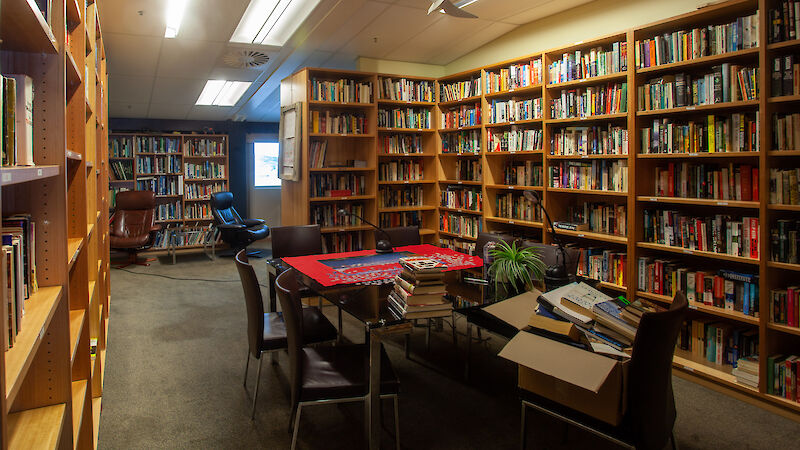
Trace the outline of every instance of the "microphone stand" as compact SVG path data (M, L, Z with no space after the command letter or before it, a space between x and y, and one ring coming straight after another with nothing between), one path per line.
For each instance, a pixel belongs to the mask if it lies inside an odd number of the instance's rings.
M551 290L569 283L570 282L566 264L566 251L560 238L546 209L542 204L538 194L532 190L526 190L523 194L526 199L536 205L542 210L549 225L552 231L554 240L560 250L561 256L561 263L552 265L547 268L545 274L545 283L547 290Z
M387 239L381 239L376 242L376 253L393 253L393 248L391 242L391 237L386 231L372 223L368 221L364 218L354 213L342 208L338 210L337 214L341 217L349 215L353 216L359 219L384 235Z

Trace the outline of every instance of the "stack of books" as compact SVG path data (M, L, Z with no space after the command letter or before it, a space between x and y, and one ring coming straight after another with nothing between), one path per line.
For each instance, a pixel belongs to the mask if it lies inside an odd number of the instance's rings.
M750 356L737 359L737 366L732 370L732 374L736 377L737 382L754 388L758 390L759 370L759 366L758 356Z
M394 289L389 295L388 300L389 308L399 317L407 319L417 319L449 316L452 311L452 304L443 297L446 291L444 276L445 265L427 257L415 257L400 258L399 262L403 270L395 279Z

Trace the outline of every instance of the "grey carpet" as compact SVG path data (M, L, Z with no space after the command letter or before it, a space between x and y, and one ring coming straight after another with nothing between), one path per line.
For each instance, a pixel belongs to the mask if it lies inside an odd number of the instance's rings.
M99 441L101 449L206 448L289 448L290 436L287 431L290 404L287 395L287 356L282 353L278 367L264 361L256 418L252 423L249 416L255 373L252 363L246 392L242 386L246 348L246 319L242 291L232 259L223 257L213 262L201 256L183 256L177 265L154 263L149 267L133 267L133 273L112 269L111 314ZM404 359L400 338L385 345L402 384L400 411L402 448L412 449L510 449L519 447L519 402L515 391L516 367L495 356L503 342L495 337L483 346L473 346L473 375L470 383L463 382L463 337L455 349L449 331L433 333L430 353L424 350L424 332L418 328L412 335L412 360ZM742 448L794 448L800 427L797 423L676 377L674 383L678 412L676 431L681 449ZM363 404L312 407L303 411L298 449L341 449L364 448ZM531 413L529 417L530 436L539 445L528 448L614 448L609 444L554 421ZM393 421L389 403L384 405L383 448L393 448ZM354 342L363 342L363 331L354 319L345 317L345 337ZM228 281L232 282L182 281L142 274ZM253 260L262 283L266 283L264 260ZM329 306L325 313L335 322L335 309Z

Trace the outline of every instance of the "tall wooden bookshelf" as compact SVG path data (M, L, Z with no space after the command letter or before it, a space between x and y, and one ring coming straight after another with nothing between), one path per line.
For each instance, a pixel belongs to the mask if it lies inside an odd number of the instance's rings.
M171 232L182 233L188 230L204 230L208 233L212 232L209 227L213 220L210 210L210 193L229 191L229 137L224 134L172 133L164 134L111 132L109 139L108 151L110 162L118 167L124 166L130 169L129 180L116 176L121 170L111 170L109 182L112 197L123 190L154 190L157 199L156 224L164 227L156 239L158 243L150 251L157 252L167 250ZM194 250L204 248L203 243L182 243L174 248L178 250Z
M781 5L779 0L733 0L647 25L481 67L436 80L435 136L436 193L429 207L436 207L436 233L430 240L464 249L474 240L464 234L442 232L438 222L453 211L440 207L441 195L446 186L471 184L457 177L460 160L479 160L483 179L473 184L481 190L483 206L477 215L484 230L505 232L553 244L553 233L538 216L526 221L500 212L498 200L512 199L526 188L539 192L554 221L574 221L577 211L591 203L605 203L617 221L624 219L624 229L557 231L563 241L580 248L605 248L621 259L619 278L603 280L600 287L614 294L625 294L629 299L640 298L668 306L672 298L639 290L639 258L653 258L691 269L715 272L722 269L758 276L758 309L750 314L692 301L689 318L717 322L758 336L759 380L757 388L738 382L729 364L715 364L677 348L674 364L675 374L800 421L800 403L767 393L767 357L774 354L800 354L800 328L772 322L770 290L790 287L800 264L771 261L770 235L778 220L798 220L799 205L770 203L770 169L800 168L800 153L795 140L792 148L775 148L773 115L794 113L800 103L800 91L772 97L772 58L800 54L800 39L769 39L770 10ZM757 218L759 244L757 257L698 250L650 242L645 233L645 210L672 210L684 215L747 217ZM716 102L657 109L640 109L639 89L656 80L670 82L675 75L688 74L697 79L723 65L758 70L748 94ZM679 31L727 24L749 16L758 33L755 43L675 61L638 67L635 52L637 42ZM758 196L757 200L690 198L660 195L655 189L656 171L666 169L671 164L705 164L708 170L758 168ZM656 120L698 128L713 119L716 127L729 120L732 125L734 114L741 128L741 147L735 148L725 140L725 148L665 152L649 150L643 136ZM552 171L564 164L626 164L627 183L612 189L553 187ZM550 65L579 50L583 56L598 48L608 51L625 47L625 67L575 80L564 80L550 75ZM555 116L550 105L565 92L624 84L627 97L612 111ZM619 140L610 150L588 153L563 151L560 137L584 127L598 127L605 132L611 130ZM542 98L542 116L498 123L492 107L499 102L532 100ZM303 135L302 172L300 182L283 182L282 204L304 204L315 199L308 199L308 135ZM497 148L499 130L542 130L541 146L530 150ZM500 86L501 70L541 60L543 78L526 86ZM310 75L322 69L303 69L282 82L282 105L300 101L314 109L305 96ZM441 116L455 108L477 103L481 108L481 125L444 127ZM527 163L531 166L542 164L541 183L507 183L506 166ZM447 137L468 131L480 135L475 147L447 154ZM454 98L443 98L442 86L478 79L482 91ZM308 210L283 208L282 224L309 224ZM374 73L325 71L330 79L382 77ZM358 151L369 152L373 141L362 140ZM381 160L380 138L373 149ZM304 126L309 122L304 108ZM367 216L378 214L367 209Z
M36 267L39 289L26 300L22 327L14 345L0 357L0 381L4 395L0 396L0 445L4 448L96 448L102 398L110 299L109 274L107 170L109 161L104 150L107 140L107 79L105 54L97 6L93 1L53 0L49 15L41 12L33 1L7 0L0 7L0 31L3 74L18 73L29 75L34 83L33 142L35 166L0 168L3 217L15 213L30 213L36 225Z

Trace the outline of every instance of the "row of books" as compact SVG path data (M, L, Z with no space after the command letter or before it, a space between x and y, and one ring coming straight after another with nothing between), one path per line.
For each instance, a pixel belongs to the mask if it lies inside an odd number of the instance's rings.
M758 344L759 338L757 328L743 327L724 322L707 319L691 319L684 322L679 335L678 344L679 348L690 353L695 360L703 360L719 365L736 366L741 358L758 354Z
M784 219L778 219L770 231L770 246L771 260L777 262L793 264L800 263L800 259L798 259L798 238L800 235L800 223L794 220Z
M312 140L309 145L309 168L321 168L325 167L325 160L327 148L327 140Z
M403 186L399 188L390 188L386 186L382 186L379 190L378 199L378 203L379 207L401 207L422 206L423 202L423 188L420 186Z
M163 203L157 204L154 210L154 217L156 221L182 220L182 214L181 212L182 208L182 202L179 200L169 203Z
M444 133L441 138L442 148L442 153L479 153L481 148L481 130L468 130L451 133Z
M578 127L565 127L554 132L551 141L551 154L556 155L628 155L628 132L626 127L616 126L608 124L604 126Z
M728 24L714 25L672 32L646 39L636 41L634 54L636 67L643 68L689 60L752 48L757 48L759 44L758 12L751 15L740 17Z
M2 219L2 259L0 259L0 269L4 278L3 288L6 295L6 318L8 322L8 335L3 346L5 351L14 346L17 336L22 329L26 303L30 296L38 290L38 285L36 267L36 240L35 223L29 214L19 214Z
M642 153L648 154L665 153L704 153L725 152L760 151L760 120L757 114L745 114L737 113L729 116L708 115L705 120L689 121L677 121L671 118L662 118L654 119L651 127L641 129Z
M450 237L443 236L439 238L439 246L443 248L447 248L471 255L474 254L475 250L476 243L473 241L468 241Z
M432 128L431 110L420 108L411 108L399 109L391 109L393 110L383 109L378 109L378 127L403 128L426 129Z
M355 231L357 232L335 233L327 233L323 235L323 242L325 245L325 253L333 253L355 251L363 250L363 231Z
M798 178L800 178L800 168L788 168L786 169L770 169L770 204L777 204L800 205L800 187L798 184Z
M588 117L599 115L621 113L627 112L627 83L609 83L604 86L596 86L567 90L562 90L558 96L551 100L550 111L550 118L557 119Z
M527 87L532 85L541 84L543 80L542 60L537 58L527 63L516 64L512 64L507 68L502 68L496 71L486 71L486 94L509 91L515 89Z
M185 199L210 199L210 196L215 193L226 191L227 189L224 183L215 182L213 183L192 183L185 186ZM180 194L184 192L179 192Z
M623 204L613 204L593 202L583 202L583 204L578 206L571 205L568 207L567 216L571 222L579 224L586 224L588 231L621 236L627 236L627 207Z
M224 141L219 139L188 137L181 142L180 138L152 136L112 136L109 140L109 149L111 158L130 158L135 155L152 153L159 154L182 154L188 156L200 156L204 157L221 156L225 155Z
M601 161L559 161L549 167L550 175L550 188L565 188L587 190L599 190L621 192L628 192L628 170L627 160L613 161L599 160Z
M447 83L440 83L440 91L439 102L459 101L467 98L481 95L481 80L478 78L474 78L470 80L459 81Z
M168 156L137 156L136 161L135 159L137 173L141 174L150 173L171 174L179 172L181 168L181 159L179 156L172 155Z
M366 179L364 175L344 174L310 174L310 197L337 197L355 195L366 195Z
M22 74L2 75L2 92L0 92L0 102L2 106L2 134L0 142L0 149L2 149L2 166L25 166L34 165L33 150L33 114L34 90L32 77Z
M520 220L534 222L542 222L541 208L524 198L523 193L511 192L503 192L497 194L495 198L495 213L497 217L516 220Z
M456 161L455 172L457 180L472 181L482 181L482 166L480 160L472 159L460 159Z
M474 105L464 105L451 108L446 111L442 111L440 124L441 128L448 129L470 126L476 126L481 124L481 108L479 103L475 103Z
M211 208L209 203L201 202L192 202L185 205L184 210L184 217L186 220L190 220L211 219L212 217Z
M311 222L314 224L318 224L322 227L337 227L358 226L362 225L362 220L358 216L363 217L366 209L362 203L350 203L341 205L335 204L312 205L310 210ZM341 215L337 212L343 208L348 214Z
M795 57L792 55L786 55L781 57L777 57L773 59L772 72L771 94L773 97L780 96L784 96L800 94L800 64L795 63Z
M685 163L669 163L665 166L655 167L654 182L654 194L658 196L723 200L750 201L759 201L759 169L749 164L736 164L730 163L726 165L708 164L693 164Z
M129 191L131 188L117 186L109 186L109 192L110 196L109 201L109 208L113 210L116 204L116 197L119 192Z
M549 76L548 80L550 84L578 80L617 73L627 70L627 42L613 42L608 50L601 47L592 48L587 51L577 50L571 53L563 53L561 59L554 60L548 67Z
M109 138L109 154L111 158L133 158L133 145L131 137L113 137L113 136Z
M109 164L111 170L110 174L114 180L134 180L134 174L132 161L127 161L117 160L115 161L110 161Z
M408 154L421 153L423 152L422 143L422 137L418 134L407 134L394 134L381 136L379 153L390 154Z
M767 393L773 395L792 401L800 401L800 386L798 386L798 371L800 371L800 357L793 355L788 355L776 354L768 357L766 366L767 372Z
M644 241L692 250L704 251L756 259L759 259L759 219L755 217L734 217L727 215L719 214L712 216L693 216L681 211L644 209L643 214L643 223Z
M526 161L509 161L505 163L503 174L503 183L507 185L524 186L543 186L543 164L528 160Z
M226 166L216 162L206 161L202 163L184 163L184 172L187 179L195 179L199 178L204 179L221 178L225 178L226 174Z
M796 286L789 286L784 289L774 289L770 290L769 320L773 323L780 324L792 327L800 327L800 287Z
M315 78L311 78L309 82L310 86L310 98L315 101L341 102L354 103L372 103L372 83L366 82L361 82L351 79L342 79L334 81L328 80L322 80Z
M399 161L394 161L379 163L378 168L378 181L412 181L423 180L424 174L423 165L421 161L411 160L403 160Z
M502 152L535 151L543 149L543 131L540 129L519 128L513 125L511 130L487 129L487 152Z
M431 258L417 256L400 258L399 262L402 270L395 278L393 291L388 295L388 307L397 318L414 319L450 316L452 312L452 304L445 299L446 287L444 281L444 271L447 267Z
M470 210L475 211L482 211L482 194L480 188L475 188L449 185L440 192L440 206L449 208Z
M543 102L541 97L523 100L516 100L512 99L504 101L493 100L490 107L490 112L489 123L493 124L535 119L539 119L543 117Z
M219 242L219 232L210 224L204 227L200 226L189 227L181 226L167 226L155 233L152 249L161 250L199 245L209 245L215 242Z
M773 115L773 125L772 148L775 150L795 150L800 149L800 114L796 113L782 114L777 113Z
M184 185L183 180L183 175L177 176L160 176L138 177L136 181L136 190L143 191L153 191L157 195L163 196L170 195L184 195L184 188L198 187L203 185L199 184L194 184Z
M204 157L221 156L225 156L225 143L223 139L215 139L195 137L189 137L183 139L183 154L187 156L195 156Z
M172 138L160 136L133 136L133 146L134 154L147 153L159 153L163 154L168 153L181 153L180 138Z
M769 11L768 23L770 28L768 35L770 44L800 38L800 3L796 0L780 0L773 3L772 7Z
M627 254L623 252L610 250L607 248L589 247L580 249L578 253L577 275L621 286L627 286L626 268Z
M310 132L314 133L331 134L366 134L368 121L364 113L333 113L327 110L326 111L312 110L310 113L311 117L310 124Z
M384 100L424 102L434 102L434 82L426 80L411 80L404 78L394 79L390 77L379 78L378 87L378 98Z
M696 75L680 73L672 75L666 75L649 81L645 84L638 86L638 94L637 98L639 111L647 111L689 106L705 105L758 99L759 92L758 83L758 68L742 67L726 63L719 66L712 67L713 72L700 75Z
M379 222L379 226L383 228L394 227L402 227L411 226L420 227L422 223L422 217L420 211L405 211L403 212L394 212L386 213L384 212L380 213Z
M439 229L444 232L466 236L466 237L477 238L478 233L482 231L482 222L481 218L473 215L468 215L455 213L448 211L444 211L439 216Z

